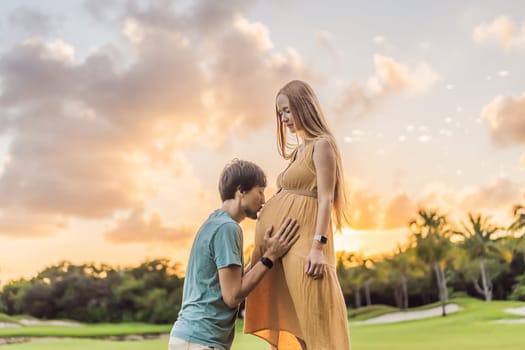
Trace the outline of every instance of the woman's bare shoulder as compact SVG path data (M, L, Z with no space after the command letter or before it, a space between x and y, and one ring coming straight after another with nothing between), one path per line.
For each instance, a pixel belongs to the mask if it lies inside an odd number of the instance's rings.
M334 152L333 141L329 136L321 136L319 137L318 137L313 141L314 145L314 152L318 151L322 153L327 152Z

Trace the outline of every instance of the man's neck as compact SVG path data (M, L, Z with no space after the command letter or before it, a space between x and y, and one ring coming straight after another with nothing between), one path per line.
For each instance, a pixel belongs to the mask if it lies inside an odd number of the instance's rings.
M238 223L239 223L246 218L244 217L246 217L244 213L241 209L239 204L237 200L233 199L229 199L229 200L224 201L221 207L221 209L225 211Z

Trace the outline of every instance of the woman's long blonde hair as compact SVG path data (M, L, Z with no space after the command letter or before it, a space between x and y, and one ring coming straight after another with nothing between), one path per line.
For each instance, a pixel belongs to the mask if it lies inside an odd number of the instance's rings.
M297 80L293 80L280 89L276 96L283 95L288 96L291 112L294 118L295 130L304 133L305 139L312 139L323 137L327 139L333 148L336 154L336 181L334 194L333 215L335 226L338 231L341 229L344 223L349 223L349 216L347 208L347 201L344 178L344 174L340 152L334 137L328 126L318 100L313 90L307 83ZM279 154L285 159L291 159L297 151L297 144L292 144L288 142L287 131L280 119L278 108L276 107L277 133L277 139Z

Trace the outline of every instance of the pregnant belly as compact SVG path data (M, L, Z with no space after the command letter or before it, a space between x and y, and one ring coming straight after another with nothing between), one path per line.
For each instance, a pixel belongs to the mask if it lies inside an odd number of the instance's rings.
M299 225L299 240L292 248L290 252L294 251L307 253L311 247L311 244L314 233L317 213L317 200L314 198L288 193L279 193L271 198L260 213L256 226L254 242L256 246L264 246L264 235L269 226L273 226L273 233L275 234L281 225L287 218L296 219Z

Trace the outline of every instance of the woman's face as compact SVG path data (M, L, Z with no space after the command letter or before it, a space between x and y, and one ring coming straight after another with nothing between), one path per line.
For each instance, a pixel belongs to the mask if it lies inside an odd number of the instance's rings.
M295 133L296 131L294 120L290 107L289 100L287 96L282 94L277 95L276 103L277 111L280 121L283 125L287 127L290 132Z

